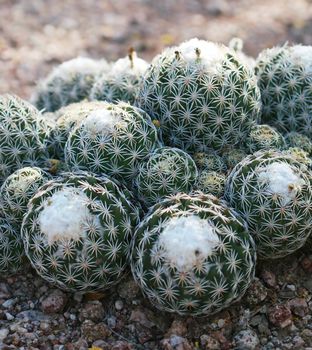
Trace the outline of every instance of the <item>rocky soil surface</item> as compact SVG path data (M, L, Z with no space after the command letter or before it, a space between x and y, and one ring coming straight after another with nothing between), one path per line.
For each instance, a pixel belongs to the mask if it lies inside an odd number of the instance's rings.
M216 349L308 349L312 349L312 257L310 248L306 248L289 257L275 262L258 264L257 277L241 302L217 315L203 318L181 317L157 311L143 297L129 274L119 285L106 292L83 295L66 293L56 289L41 279L28 267L19 275L0 278L0 349L81 350L90 348L94 350L162 349L167 350ZM60 0L0 0L0 93L9 92L17 94L24 98L29 98L38 80L44 77L55 64L79 55L106 58L111 61L125 55L131 45L146 59L150 59L164 47L195 36L226 43L234 36L241 36L245 41L246 53L256 56L263 48L288 41L312 44L312 2L307 0L290 1L286 0L189 0L136 0L132 1Z
M129 274L118 286L102 293L90 293L85 295L66 293L54 288L38 277L30 268L19 275L0 279L0 349L65 350L126 350L142 349L185 350L202 349L221 350L236 349L241 350L263 349L267 350L290 349L312 349L312 257L306 249L274 263L259 263L256 278L244 297L240 302L222 312L210 317L181 317L158 311L144 298Z

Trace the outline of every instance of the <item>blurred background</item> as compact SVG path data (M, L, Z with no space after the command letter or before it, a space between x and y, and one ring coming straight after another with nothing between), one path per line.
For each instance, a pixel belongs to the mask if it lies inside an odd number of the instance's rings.
M79 55L97 58L104 57L110 61L126 55L129 47L133 46L143 58L149 60L166 46L177 44L181 41L195 37L226 43L234 36L240 36L245 42L244 49L249 55L256 56L262 49L286 42L312 44L312 0L110 0L106 1L92 0L0 0L0 93L11 92L25 98L29 98L37 81L45 76L57 64Z

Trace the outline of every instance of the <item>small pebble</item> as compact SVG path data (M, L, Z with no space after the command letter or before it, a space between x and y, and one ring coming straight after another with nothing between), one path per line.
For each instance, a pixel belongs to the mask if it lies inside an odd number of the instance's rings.
M12 320L15 318L13 315L7 312L5 314L7 320L11 321Z
M17 301L17 299L10 299L6 300L3 304L2 302L2 307L7 308L9 308L14 305Z
M243 330L234 336L234 340L235 344L238 349L251 350L255 350L258 346L260 342L256 332L251 329L246 329L248 330Z
M115 307L117 311L118 311L122 310L124 305L123 304L122 300L117 300L115 303Z

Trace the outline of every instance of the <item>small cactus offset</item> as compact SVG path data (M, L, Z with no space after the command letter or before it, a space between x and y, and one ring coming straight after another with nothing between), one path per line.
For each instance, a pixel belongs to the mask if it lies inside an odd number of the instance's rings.
M47 112L53 112L66 105L86 99L89 95L97 76L102 73L108 71L109 65L104 59L97 61L89 58L79 57L65 62L58 66L50 73L46 79L40 82L35 93L32 98L33 102L39 110Z
M290 132L284 135L285 139L285 140L288 147L293 148L299 148L305 151L311 158L312 154L312 141L306 136L296 132Z
M226 179L226 175L215 171L210 171L204 170L199 173L195 186L194 185L195 190L199 191L205 194L210 194L215 196L219 198L223 196L224 192L225 185Z
M264 125L257 125L252 128L248 136L245 141L245 145L247 152L251 154L257 152L255 151L272 149L278 150L282 150L286 148L285 140L282 134L281 134L273 128L268 125L262 124Z
M1 194L0 199L0 206L2 215L19 230L23 220L23 218L27 211L27 206L29 201L36 193L39 188L51 178L51 175L39 168L35 167L26 167L16 171L7 178L2 185L0 191Z
M178 194L155 205L138 227L134 237L132 247L131 266L134 277L144 293L157 308L182 315L209 315L219 311L241 298L254 276L256 256L254 242L248 233L244 222L223 202L212 196Z
M228 202L247 222L249 231L253 236L255 240L259 257L266 259L276 259L292 253L302 247L310 234L312 222L312 194L311 173L292 157L281 152L269 151L260 151L247 157L233 169L227 180L225 188L225 198Z
M139 109L123 102L116 104L101 102L103 107L90 112L76 128L71 133L65 147L65 162L74 169L80 169L89 171L100 174L106 174L115 178L129 185L128 181L132 181L137 173L138 163L159 146L156 128L146 113Z
M6 177L16 170L25 166L36 166L44 163L48 156L46 149L46 141L50 132L47 124L40 114L37 109L27 102L13 95L0 95L0 181L0 185Z
M258 83L261 93L263 108L262 118L261 122L269 124L276 127L280 132L298 132L306 135L312 138L312 92L311 88L312 80L312 46L307 46L297 45L291 46L285 45L283 46L265 50L261 52L257 60L256 71L258 78Z
M214 151L210 150L206 152L207 153L201 152L195 153L193 156L195 163L199 170L214 171L220 173L224 173L227 171L227 167L223 158Z
M234 167L244 159L248 155L245 150L239 148L236 148L232 149L226 149L222 154L224 160L227 167L227 172L230 173Z
M68 173L61 178L47 182L30 201L21 231L26 253L32 265L42 278L64 290L85 292L106 289L115 283L119 281L125 269L130 252L130 243L133 231L139 220L139 209L131 204L132 198L127 190L122 190L116 183L105 177L96 177L91 174L83 173L78 174Z
M153 205L165 197L179 192L183 192L187 193L191 191L198 175L197 168L192 158L185 152L176 148L164 147L156 150L147 157L146 159L142 161L138 169L138 174L134 181L134 187L137 191L138 197L142 203L149 207Z
M13 274L17 272L22 268L25 257L23 242L21 238L20 231L9 222L6 218L0 217L0 276Z
M155 58L146 73L139 92L138 105L154 118L160 121L160 126L164 142L167 145L180 148L189 153L204 152L211 148L218 150L238 144L248 134L251 127L258 119L260 108L260 93L257 86L256 79L251 69L236 56L235 52L224 46L193 38L177 47L169 48Z
M310 169L312 169L312 160L309 154L304 150L298 147L291 147L283 151L283 153L293 158L303 166L305 166Z
M122 58L116 61L111 67L110 71L104 74L97 79L91 91L90 96L90 100L101 100L111 102L115 102L124 101L132 104L136 101L140 84L143 76L149 65L146 61L137 57L136 53L130 48L128 57Z

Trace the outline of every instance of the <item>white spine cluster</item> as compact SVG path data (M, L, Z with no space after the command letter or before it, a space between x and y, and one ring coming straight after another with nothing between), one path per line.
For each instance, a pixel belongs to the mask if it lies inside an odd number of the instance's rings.
M40 213L38 218L41 231L45 234L49 245L53 244L55 241L67 239L79 240L84 234L83 225L87 220L90 221L93 217L87 206L89 200L85 193L80 190L69 187L56 192L49 198L45 201L43 210Z
M52 79L55 77L61 76L65 80L70 79L71 75L76 74L83 74L87 75L89 74L94 75L98 74L101 67L101 61L97 61L90 58L84 57L79 57L72 59L63 63L54 69L48 79ZM103 61L103 68L108 66L107 65L106 61Z
M185 61L190 64L194 64L195 62L199 62L205 69L210 71L215 68L216 63L220 62L225 59L226 49L224 46L218 45L214 43L202 40L195 38L181 44L177 49L182 56Z
M308 74L312 74L312 46L296 45L292 47L291 46L290 53L291 57L294 62L303 67Z
M87 117L82 124L85 130L91 134L95 135L99 134L103 135L107 135L112 133L117 125L120 127L125 123L121 119L119 115L113 114L110 110L106 109L99 109L90 113Z
M197 263L201 262L211 255L220 242L219 238L215 231L215 227L206 220L194 215L192 216L173 218L167 223L164 229L160 234L158 244L162 251L165 258L168 262L176 267L178 271L190 271Z
M285 204L289 203L295 197L298 190L304 183L304 180L299 177L294 171L288 163L273 162L264 168L260 169L258 176L259 183L267 184L267 191L272 194L277 194L282 196Z

